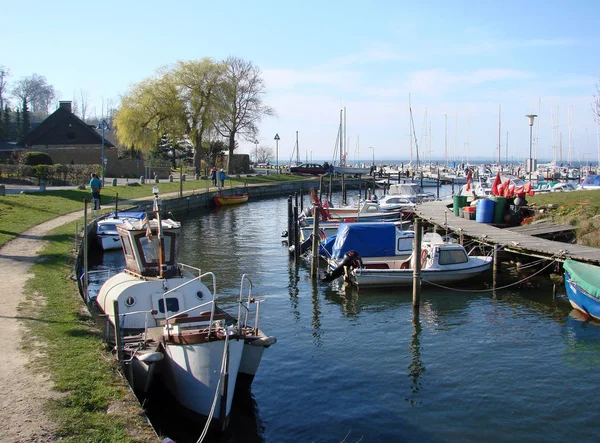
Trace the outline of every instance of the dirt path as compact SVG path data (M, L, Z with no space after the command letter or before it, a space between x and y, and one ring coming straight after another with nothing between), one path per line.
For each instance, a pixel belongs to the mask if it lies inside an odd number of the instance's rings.
M45 442L54 441L53 432L54 428L43 410L46 400L56 396L48 377L27 367L31 358L36 356L22 350L22 346L26 331L18 312L18 305L25 300L24 285L30 277L29 270L37 258L37 252L41 250L45 243L40 239L51 230L81 217L83 213L79 212L59 217L30 229L6 244L0 250L0 280L2 287L0 291L0 335L3 339L3 357L0 361L0 385L3 391L0 397L0 406L1 440L11 442Z

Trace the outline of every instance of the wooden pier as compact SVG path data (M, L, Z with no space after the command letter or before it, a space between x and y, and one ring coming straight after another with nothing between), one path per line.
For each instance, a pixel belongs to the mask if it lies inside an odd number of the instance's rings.
M542 258L554 258L561 262L568 258L593 264L600 265L600 248L589 247L575 244L554 241L527 234L525 229L502 229L486 223L482 223L454 216L450 201L437 201L420 204L415 211L416 215L439 228L451 231L456 234L465 236L486 244L502 246L505 251Z

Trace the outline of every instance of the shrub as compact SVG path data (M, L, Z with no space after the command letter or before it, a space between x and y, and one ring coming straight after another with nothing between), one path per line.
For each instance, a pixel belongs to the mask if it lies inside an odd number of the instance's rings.
M52 165L53 163L52 159L47 153L39 152L29 152L25 154L24 163L29 166L46 165Z

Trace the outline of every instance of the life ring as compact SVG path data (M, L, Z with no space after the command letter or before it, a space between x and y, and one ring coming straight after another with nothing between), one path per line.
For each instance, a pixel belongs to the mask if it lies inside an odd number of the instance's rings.
M421 268L422 270L425 266L427 262L428 254L427 250L422 250L421 255Z

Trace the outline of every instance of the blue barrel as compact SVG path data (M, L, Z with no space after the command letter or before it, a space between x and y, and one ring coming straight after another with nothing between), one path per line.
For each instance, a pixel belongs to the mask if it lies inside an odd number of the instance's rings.
M486 199L482 199L478 201L476 213L476 222L485 223L493 223L494 215L495 201Z

